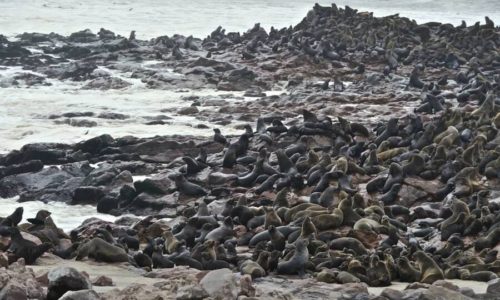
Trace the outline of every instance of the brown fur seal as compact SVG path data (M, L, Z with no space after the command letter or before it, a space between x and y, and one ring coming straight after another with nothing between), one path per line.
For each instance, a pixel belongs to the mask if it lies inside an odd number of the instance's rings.
M108 262L112 263L117 262L128 262L129 260L128 256L124 249L113 245L107 242L100 238L93 238L93 239L85 243L78 248L77 253L76 260L81 260L87 257L95 259L97 261Z
M397 270L399 279L404 282L415 282L420 280L421 276L421 275L420 271L413 267L407 257L401 256L403 257L398 258L397 261Z
M241 263L239 268L242 275L249 275L253 278L257 278L266 276L266 271L256 262L249 259L247 260L246 260Z
M419 265L421 276L419 281L422 283L426 283L431 284L437 280L441 280L445 278L442 270L434 260L428 255L422 251L418 251L414 253L417 265Z
M341 209L335 208L332 212L331 214L323 214L313 217L312 220L313 223L319 231L329 230L339 228L343 222L343 213Z
M309 252L307 247L310 242L306 239L298 239L295 244L295 250L294 254L288 261L280 262L278 265L277 270L278 274L295 275L293 274L305 275L305 268L306 264L309 260Z
M44 243L40 245L37 245L33 242L29 240L24 239L20 232L18 228L10 228L11 242L7 252L13 254L12 259L14 260L9 259L9 263L15 262L20 258L24 258L26 264L30 265L35 263L36 260L48 250L53 246L48 243Z

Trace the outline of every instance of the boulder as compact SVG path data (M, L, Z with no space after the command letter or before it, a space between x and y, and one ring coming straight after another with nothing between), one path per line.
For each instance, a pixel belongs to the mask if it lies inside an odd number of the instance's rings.
M500 278L495 278L497 279L490 280L488 283L487 290L486 292L489 294L495 295L500 297Z
M238 282L234 273L229 269L225 269L212 270L204 276L200 282L200 286L206 290L210 296L214 298L229 299L236 299L239 293Z
M54 300L58 299L68 291L72 291L85 290L91 289L92 285L89 279L75 269L70 267L59 267L49 271L48 276L49 284L48 289L47 300Z

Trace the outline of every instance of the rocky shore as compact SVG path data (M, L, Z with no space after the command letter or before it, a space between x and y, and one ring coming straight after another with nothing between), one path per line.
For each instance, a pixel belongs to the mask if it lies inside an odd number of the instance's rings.
M101 135L76 143L35 143L0 156L0 198L19 197L19 202L37 201L95 205L97 212L119 216L114 223L92 217L70 232L64 232L53 222L50 211L42 210L24 222L22 208L0 220L0 299L475 299L498 299L500 295L500 262L498 255L500 236L500 51L500 30L487 16L484 24L454 26L436 22L421 24L396 15L381 18L349 8L315 6L296 27L266 30L257 24L242 35L218 28L204 39L181 35L163 36L147 41L119 36L103 28L96 34L86 30L69 35L25 33L11 41L0 35L0 68L19 68L23 70L0 78L0 87L40 87L63 81L80 84L84 90L121 90L138 81L155 90L181 90L214 89L228 92L224 95L183 97L187 106L162 110L148 123L168 127L171 116L188 116L214 127L213 137L171 135L146 138ZM111 111L97 115L92 112L78 111L46 115L47 122L86 128L96 126L99 119L127 120L129 116ZM241 131L237 136L224 134L228 127Z

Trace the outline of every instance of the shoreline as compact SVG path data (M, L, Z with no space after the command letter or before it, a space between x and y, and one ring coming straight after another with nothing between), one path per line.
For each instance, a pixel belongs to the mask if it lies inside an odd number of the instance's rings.
M418 24L396 16L380 18L346 7L316 5L297 26L268 32L258 24L243 34L226 32L220 27L203 40L179 35L159 37L148 41L118 36L108 30L76 32L68 36L24 33L14 43L0 35L0 65L23 68L0 78L2 86L34 89L63 81L88 91L124 92L138 85L141 92L159 92L157 100L143 99L150 112L134 111L134 105L107 105L103 99L94 99L95 107L71 107L70 111L41 110L36 117L55 131L76 128L83 132L104 126L128 126L183 131L176 124L201 130L205 136L174 134L145 137L102 134L73 143L33 143L0 155L0 197L61 203L61 208L79 210L74 204L92 205L98 212L117 216L113 223L90 217L66 234L57 227L56 216L44 213L27 223L20 220L34 217L35 211L12 210L0 219L6 240L1 243L6 277L16 284L3 286L0 294L22 289L32 298L66 292L65 267L72 266L82 285L78 288L95 297L81 269L89 268L91 280L101 272L78 259L118 262L146 273L146 284L126 287L114 268L119 289L97 291L105 299L124 299L131 294L139 297L248 299L329 298L355 299L357 294L370 299L397 299L402 297L492 299L500 295L498 245L500 238L498 222L500 187L500 88L500 29L487 17L484 25L459 26L437 23ZM14 271L45 252L40 261L63 257L52 272L45 265L35 267L37 274ZM194 91L211 90L210 95L166 96L177 90ZM42 253L23 252L28 242ZM399 280L409 281L409 286L392 285ZM134 279L129 273L125 281L130 284ZM50 272L46 280L37 273Z

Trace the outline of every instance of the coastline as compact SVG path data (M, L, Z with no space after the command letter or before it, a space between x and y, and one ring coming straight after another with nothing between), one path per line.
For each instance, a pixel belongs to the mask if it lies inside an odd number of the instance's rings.
M98 275L107 268L73 260L76 255L90 261L120 258L131 271L120 278L118 269L112 269L119 290L106 287L95 290L106 299L125 299L131 293L145 297L241 299L259 297L264 299L337 298L395 299L403 296L493 299L499 295L497 218L500 174L497 167L500 162L499 29L487 18L484 25L458 26L436 23L419 24L396 16L380 18L350 8L324 7L316 5L297 26L267 31L258 25L244 33L229 33L218 27L206 40L176 35L147 40L123 37L103 29L97 34L85 30L68 35L24 33L14 42L0 36L0 66L23 67L1 81L6 88L51 86L58 82L75 84L80 90L134 93L134 83L140 83L139 95L153 93L159 97L142 105L151 105L151 112L135 115L134 105L106 107L103 99L94 99L93 111L78 106L72 111L40 112L39 119L61 127L88 131L95 127L105 132L75 142L33 143L0 155L0 197L49 202L95 206L98 212L117 216L113 222L91 218L67 233L60 232L49 215L41 224L11 224L15 215L5 211L1 226L17 228L38 246L51 243L51 250L40 258L34 273L22 272L36 287L27 287L13 273L23 262L8 265L13 254L5 252L7 280L0 293L12 293L12 284L32 296L30 288L50 294L58 280L42 279L57 255L66 255L74 269ZM141 266L137 257L149 248L162 254L152 264L190 265L176 269ZM389 285L405 277L401 262L405 260L419 274L408 284ZM105 130L127 125L133 123L130 133L143 131L134 137L122 131L115 137ZM265 257L276 250L280 256L274 269ZM281 237L270 237L273 227L280 228ZM185 135L190 127L198 129L199 135ZM164 127L169 134L150 136L148 131L160 133ZM146 285L124 287L135 280ZM57 261L58 268L69 266L65 260ZM173 99L171 95L180 90L184 96ZM211 129L217 127L223 132L213 136ZM13 251L15 260L24 256ZM287 245L279 250L276 241ZM454 279L477 281L471 284ZM2 252L10 247L3 242ZM426 270L434 272L429 280Z

